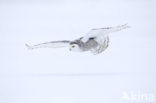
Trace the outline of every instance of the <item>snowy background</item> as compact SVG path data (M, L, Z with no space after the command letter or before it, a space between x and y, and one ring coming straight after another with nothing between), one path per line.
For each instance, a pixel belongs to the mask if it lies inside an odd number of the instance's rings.
M156 0L79 0L75 1L67 0L50 0L52 1L44 0L0 0L0 103L130 103L138 103L156 102L156 23ZM56 40L73 40L86 34L90 29L94 28L121 25L127 23L132 27L126 30L110 34L110 46L106 51L98 55L93 55L89 52L81 53L70 52L67 48L55 49L41 49L30 51L25 47L25 43L32 44ZM137 94L145 94L152 93L155 97L155 101L148 101L142 100L143 101L122 100L123 92L129 93L132 91Z

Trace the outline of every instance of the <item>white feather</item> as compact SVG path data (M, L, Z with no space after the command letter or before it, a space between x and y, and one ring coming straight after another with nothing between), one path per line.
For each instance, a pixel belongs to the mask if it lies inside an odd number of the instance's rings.
M31 46L27 44L25 44L27 48L33 50L31 49L44 48L55 48L68 47L70 42L71 41L54 41L50 42L47 42L34 45Z
M105 38L108 34L122 30L131 27L127 25L129 24L125 24L123 25L112 27L101 28L91 29L82 40L83 42L87 42L89 38L94 37L100 38L101 39Z

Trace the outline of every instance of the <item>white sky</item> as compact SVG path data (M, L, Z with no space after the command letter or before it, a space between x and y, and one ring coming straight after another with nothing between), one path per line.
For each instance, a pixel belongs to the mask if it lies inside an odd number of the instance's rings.
M0 56L0 103L76 103L102 103L106 102L109 103L124 103L128 101L121 100L122 92L125 91L129 92L132 91L136 92L140 91L144 93L156 93L155 87L156 59L156 31L155 27L156 23L156 14L154 11L156 6L156 2L153 0L142 0L136 1L126 0L113 0L109 1L97 0L99 1L91 0L82 1L77 2L68 0L60 1L7 1L1 0L0 7L0 45L1 49ZM25 46L25 43L33 44L47 41L58 40L72 40L82 36L92 28L111 26L127 23L132 27L130 29L124 30L110 35L110 47L103 53L95 56L88 52L84 53L76 53L68 51L68 48L54 49L40 49L32 51L28 51Z

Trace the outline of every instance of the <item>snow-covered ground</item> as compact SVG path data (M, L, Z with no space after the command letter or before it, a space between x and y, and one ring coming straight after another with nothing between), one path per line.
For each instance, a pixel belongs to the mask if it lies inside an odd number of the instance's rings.
M156 103L156 21L156 0L81 0L77 1L65 0L54 0L50 1L46 0L35 1L25 0L21 1L17 0L8 1L2 0L0 2L0 80L0 103L130 103ZM80 53L69 52L67 48L55 49L41 49L30 51L25 48L25 43L34 44L42 42L57 40L73 40L86 34L90 29L94 28L121 25L120 24L128 23L132 28L111 34L110 35L110 46L106 51L98 55L92 55L90 52ZM127 94L128 98L123 97Z

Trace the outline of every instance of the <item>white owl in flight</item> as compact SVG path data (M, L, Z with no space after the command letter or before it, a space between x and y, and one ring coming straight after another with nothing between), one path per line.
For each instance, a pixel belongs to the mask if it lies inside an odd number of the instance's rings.
M81 52L90 51L94 54L98 54L102 52L108 47L109 43L109 38L108 34L112 33L113 32L119 31L130 27L126 24L122 25L113 27L99 28L95 29L91 29L85 36L75 40L71 41L66 40L58 41L54 41L42 43L30 46L31 45L26 44L26 45L28 48L29 49L46 48L53 48L68 47L70 51Z

